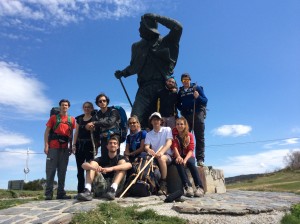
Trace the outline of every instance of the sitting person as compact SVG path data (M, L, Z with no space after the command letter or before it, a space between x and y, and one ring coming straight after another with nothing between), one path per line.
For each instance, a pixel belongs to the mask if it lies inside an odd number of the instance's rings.
M202 184L199 173L195 164L195 158L193 154L195 144L194 143L194 139L192 133L189 132L189 127L187 121L184 117L179 117L181 118L176 119L176 126L173 130L173 139L171 149L172 147L176 167L184 188L186 192L186 197L202 197L204 194L204 192ZM190 171L193 178L196 189L194 191L185 170L185 167L188 167Z
M172 132L170 127L161 127L162 120L161 113L155 112L149 117L149 123L154 127L151 131L147 133L145 141L145 151L149 154L155 157L158 163L161 174L160 185L160 189L157 194L167 193L167 184L166 180L167 174L167 166L172 162L172 156L173 152L170 148L172 143ZM161 146L161 151L157 152Z
M111 136L109 140L107 145L108 153L108 157L104 156L98 157L90 162L86 162L82 164L82 168L87 171L86 174L86 180L85 189L83 193L79 193L77 197L78 200L87 201L91 201L93 197L91 191L93 180L94 182L94 192L96 197L100 197L103 196L110 200L114 200L116 193L120 193L122 189L125 182L126 171L130 169L132 166L124 156L117 154L119 147L119 138L115 136ZM100 186L96 185L100 182Z
M140 123L137 116L134 115L128 119L128 125L130 130L130 134L127 136L126 141L126 146L124 154L129 160L132 163L140 154L140 153L144 152L144 144L147 132L141 129Z

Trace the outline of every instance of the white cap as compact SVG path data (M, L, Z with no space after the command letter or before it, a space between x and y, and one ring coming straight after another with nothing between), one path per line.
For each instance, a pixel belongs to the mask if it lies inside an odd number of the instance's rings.
M149 118L150 121L153 117L159 117L157 118L162 119L161 114L158 112L154 112L154 114L153 112Z

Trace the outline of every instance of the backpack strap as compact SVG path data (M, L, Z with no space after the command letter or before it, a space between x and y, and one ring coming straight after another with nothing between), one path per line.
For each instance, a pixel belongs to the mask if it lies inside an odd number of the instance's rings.
M56 123L53 128L53 131L55 131L58 127L60 123L62 123L60 114L56 115ZM70 133L71 132L72 122L71 116L68 115L68 119L66 125L67 123L70 129Z

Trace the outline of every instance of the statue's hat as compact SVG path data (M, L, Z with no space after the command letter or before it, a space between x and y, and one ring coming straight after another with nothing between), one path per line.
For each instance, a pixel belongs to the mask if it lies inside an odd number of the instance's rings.
M157 28L158 28L158 24L155 20L147 18L146 19L143 15L141 18L142 22L148 30L149 30L157 34L159 34L159 32Z

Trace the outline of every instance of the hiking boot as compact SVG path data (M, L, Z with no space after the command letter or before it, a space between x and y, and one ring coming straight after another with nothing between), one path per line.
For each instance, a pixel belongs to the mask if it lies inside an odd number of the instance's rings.
M45 198L45 200L52 200L53 198L53 196L51 195L46 195Z
M116 192L114 188L110 187L109 187L105 195L105 199L106 198L109 200L114 200L115 198Z
M204 192L203 188L202 188L198 186L197 186L195 191L194 192L194 197L203 197L204 196Z
M197 162L197 166L202 166L203 168L204 164L204 161L202 160L198 160Z
M83 193L79 193L77 196L77 200L82 201L91 201L93 199L91 191L89 191L86 187Z
M55 198L57 199L66 200L73 198L71 196L64 194L66 195L59 195Z
M160 187L158 193L158 195L162 195L167 194L167 184L166 180L161 180L160 183Z
M190 186L186 186L185 189L185 196L188 197L193 197L194 195L194 191L192 187Z

